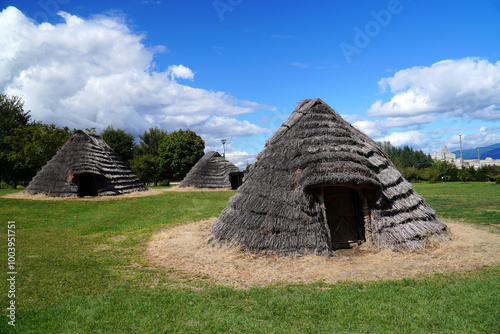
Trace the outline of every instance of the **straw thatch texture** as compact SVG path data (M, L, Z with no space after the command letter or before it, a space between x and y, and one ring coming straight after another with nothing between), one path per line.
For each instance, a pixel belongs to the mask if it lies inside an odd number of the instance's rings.
M201 158L180 183L179 187L211 188L230 189L236 189L241 183L243 176L243 171L230 162L226 160L217 152L212 151L207 153Z
M117 195L129 192L147 190L136 176L122 161L106 142L96 134L85 130L77 130L68 140L52 159L40 170L27 187L26 192L33 194L42 193L50 196L59 197L80 196L89 195L84 192L95 193L92 195L107 196Z
M395 250L412 250L425 247L428 236L447 235L447 226L437 219L435 213L413 189L410 183L405 180L387 156L374 141L345 121L332 109L320 99L303 101L270 139L245 178L244 182L212 227L212 242L233 242L250 251L286 254L302 253L331 254L333 250L330 229L321 196L321 190L330 185L341 185L356 189L363 195L364 234L368 242L380 248L389 247Z

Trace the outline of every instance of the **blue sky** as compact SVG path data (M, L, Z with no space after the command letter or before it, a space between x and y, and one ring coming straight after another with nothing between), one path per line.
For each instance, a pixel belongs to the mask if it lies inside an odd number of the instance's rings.
M430 154L445 145L452 151L459 147L458 134L464 134L464 148L500 143L500 1L427 1L422 0L354 1L209 0L185 1L162 0L154 1L129 0L115 1L42 0L37 2L2 1L0 17L0 91L22 96L35 119L62 126L103 128L110 124L137 135L152 126L159 126L169 131L190 128L203 136L208 150L221 150L220 138L228 138L227 157L241 167L263 149L263 144L303 99L319 97L354 125L376 140L388 140L396 146L408 145Z

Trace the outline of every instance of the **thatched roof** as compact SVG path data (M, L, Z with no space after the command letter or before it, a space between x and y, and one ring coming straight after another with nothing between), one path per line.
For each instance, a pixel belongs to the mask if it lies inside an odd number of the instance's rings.
M106 142L95 133L83 130L77 130L68 140L52 159L40 170L27 187L26 191L33 194L42 193L50 196L59 197L94 195L105 196L116 195L136 191L147 190L136 176L122 161Z
M195 165L181 182L180 182L179 187L211 188L230 189L236 189L241 183L243 176L243 171L230 162L225 159L217 152L212 151L205 154Z
M345 218L345 214L333 212L351 205L355 208L351 215L361 217L361 238L379 248L387 247L397 250L411 250L423 248L429 236L447 236L447 228L436 216L434 212L403 177L376 142L344 120L321 99L304 100L268 141L247 175L244 182L212 227L212 242L233 242L250 251L287 254L302 253L331 254L337 246L332 241L336 222L327 215L332 215L340 219ZM328 198L342 198L353 198L353 200L336 203Z

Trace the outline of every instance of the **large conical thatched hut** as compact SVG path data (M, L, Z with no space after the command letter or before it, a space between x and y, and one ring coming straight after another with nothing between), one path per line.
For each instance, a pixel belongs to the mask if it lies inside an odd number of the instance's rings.
M26 192L33 194L42 193L53 197L88 196L106 196L117 195L129 192L147 190L136 176L122 161L106 142L96 134L85 130L77 130L68 140L52 159L40 170L27 187Z
M222 157L218 152L212 151L205 154L195 165L181 182L180 181L179 187L187 187L221 189L237 189L242 183L244 173L236 166Z
M412 250L424 247L430 236L447 236L447 227L436 217L435 213L413 189L410 183L405 180L387 156L373 140L344 120L321 99L303 101L270 139L245 178L245 182L231 199L212 228L212 242L234 242L248 251L287 254L310 253L327 255L340 248L347 248L366 242L378 248L388 247L397 250Z

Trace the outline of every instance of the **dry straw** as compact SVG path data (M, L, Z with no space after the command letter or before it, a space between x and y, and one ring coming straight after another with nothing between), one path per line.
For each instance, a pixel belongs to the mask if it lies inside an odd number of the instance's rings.
M207 243L210 231L210 227L216 218L209 220L180 225L160 231L153 236L147 246L145 256L151 261L172 273L181 273L192 278L207 277L210 281L242 288L280 283L307 283L318 282L333 283L341 281L367 281L387 279L417 278L436 273L478 269L486 265L493 265L499 263L500 245L500 235L460 224L447 222L452 236L450 240L435 244L430 248L414 252L394 252L387 250L381 252L368 249L359 248L337 252L338 256L330 257L309 255L283 256L260 255L242 251L236 247L213 247Z

